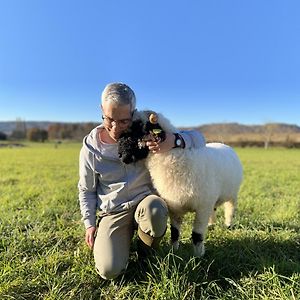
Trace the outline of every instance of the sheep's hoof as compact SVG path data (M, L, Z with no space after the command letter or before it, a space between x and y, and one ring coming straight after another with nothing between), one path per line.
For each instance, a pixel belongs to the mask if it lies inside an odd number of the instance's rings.
M179 241L175 241L173 242L172 240L171 245L174 250L178 250L179 248Z
M209 223L208 225L208 229L210 229L210 230L215 228L216 224L215 226L215 223Z
M228 226L227 224L226 229L228 230L232 230L236 229L236 226L233 224L232 224Z
M204 243L202 242L200 243L195 244L197 245L193 245L194 249L194 255L198 257L202 257L204 255L205 251Z
M234 225L231 223L224 223L225 228L229 230L233 229Z

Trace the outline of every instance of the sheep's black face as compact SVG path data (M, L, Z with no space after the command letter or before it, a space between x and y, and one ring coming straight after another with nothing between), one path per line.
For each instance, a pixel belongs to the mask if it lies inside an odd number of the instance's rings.
M146 133L149 138L160 142L165 140L166 136L166 135L162 128L159 124L160 123L152 123L149 121L147 121L144 127L144 129Z
M128 130L121 134L118 140L118 153L123 163L127 164L139 161L147 157L149 150L146 146L141 143L146 135L146 131L144 129L144 123L140 120L135 120L132 124Z
M118 140L118 153L120 158L123 163L127 164L135 162L144 159L148 156L149 150L146 144L146 140L152 139L162 141L165 139L165 133L157 122L155 125L148 121L145 125L141 120L135 120L130 127L122 134Z

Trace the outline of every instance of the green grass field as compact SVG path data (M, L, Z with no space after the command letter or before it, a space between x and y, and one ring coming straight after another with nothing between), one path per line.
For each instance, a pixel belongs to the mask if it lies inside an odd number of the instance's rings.
M272 149L236 149L244 166L244 181L240 192L238 212L235 221L235 227L231 230L224 229L222 225L223 217L220 210L218 224L207 232L206 255L202 259L193 257L190 236L192 215L188 215L184 223L181 249L174 254L168 244L170 232L168 229L159 254L145 265L141 265L137 260L135 240L127 272L115 281L104 281L95 272L92 254L84 242L84 229L81 222L77 197L78 165L78 155L81 144L62 144L56 149L53 144L30 144L26 147L0 149L0 230L1 234L0 253L0 299L181 299L300 299L300 150Z

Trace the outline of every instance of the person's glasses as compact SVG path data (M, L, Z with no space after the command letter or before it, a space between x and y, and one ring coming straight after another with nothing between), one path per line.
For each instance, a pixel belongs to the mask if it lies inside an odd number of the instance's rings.
M129 125L132 121L132 118L117 120L115 120L111 118L104 115L102 115L102 119L107 126L113 126L113 122L115 125L119 125L120 127L124 127Z

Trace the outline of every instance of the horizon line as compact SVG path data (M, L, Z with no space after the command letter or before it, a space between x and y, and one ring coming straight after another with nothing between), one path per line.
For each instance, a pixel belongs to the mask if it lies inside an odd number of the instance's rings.
M203 123L196 125L176 125L176 127L184 128L191 127L197 127L206 125L227 124L235 124L249 126L262 126L268 124L279 124L295 126L300 127L300 124L294 123L280 122L276 122L254 123L244 123L237 121L213 121L211 122ZM13 123L18 121L16 120L22 121L26 123L31 122L35 123L33 122L39 123L37 122L52 123L66 123L70 124L83 123L95 123L100 124L103 122L89 120L91 121L59 121L39 120L32 120L18 119L18 118L15 120L0 120L0 123Z

